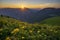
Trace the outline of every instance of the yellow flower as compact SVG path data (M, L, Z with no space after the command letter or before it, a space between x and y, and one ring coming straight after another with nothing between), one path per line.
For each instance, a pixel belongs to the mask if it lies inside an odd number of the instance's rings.
M24 28L23 29L27 26L23 26L20 28Z
M28 32L32 33L34 31L31 30Z
M21 27L24 28L25 28L25 26Z
M11 40L10 37L7 37L6 40Z
M40 33L39 29L37 32Z
M19 32L19 28L17 28L15 29L10 33L15 33Z
M1 27L0 31L4 30L2 29Z
M51 28L50 31L53 31Z
M23 40L25 37L22 37Z

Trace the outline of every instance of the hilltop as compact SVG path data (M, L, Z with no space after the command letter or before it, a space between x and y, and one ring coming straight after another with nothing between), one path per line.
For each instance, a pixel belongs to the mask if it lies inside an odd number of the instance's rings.
M56 16L56 17L49 18L42 21L41 20L41 24L46 24L51 25L55 26L54 25L56 26L60 26L60 16Z

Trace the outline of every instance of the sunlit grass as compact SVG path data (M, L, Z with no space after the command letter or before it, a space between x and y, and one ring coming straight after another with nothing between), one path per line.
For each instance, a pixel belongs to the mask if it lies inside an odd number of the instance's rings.
M2 17L0 17L1 21L0 19L0 25L1 23L0 28L1 26L0 31L0 40L60 40L60 26L55 26L44 24L34 23L36 24L31 24L24 22L22 22L12 18ZM4 18L4 19L3 20L3 18Z

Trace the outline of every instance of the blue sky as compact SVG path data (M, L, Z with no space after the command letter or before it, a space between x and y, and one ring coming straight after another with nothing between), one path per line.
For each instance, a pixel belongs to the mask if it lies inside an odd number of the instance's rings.
M60 0L0 0L1 3L17 3L24 2L29 4L33 3L31 4L35 4L46 3L60 3Z

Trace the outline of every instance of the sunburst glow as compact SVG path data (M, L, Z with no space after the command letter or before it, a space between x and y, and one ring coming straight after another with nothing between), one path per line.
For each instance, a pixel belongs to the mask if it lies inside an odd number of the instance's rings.
M23 11L25 8L25 4L21 4L20 7Z
M26 7L23 5L21 5L21 9L24 9Z

